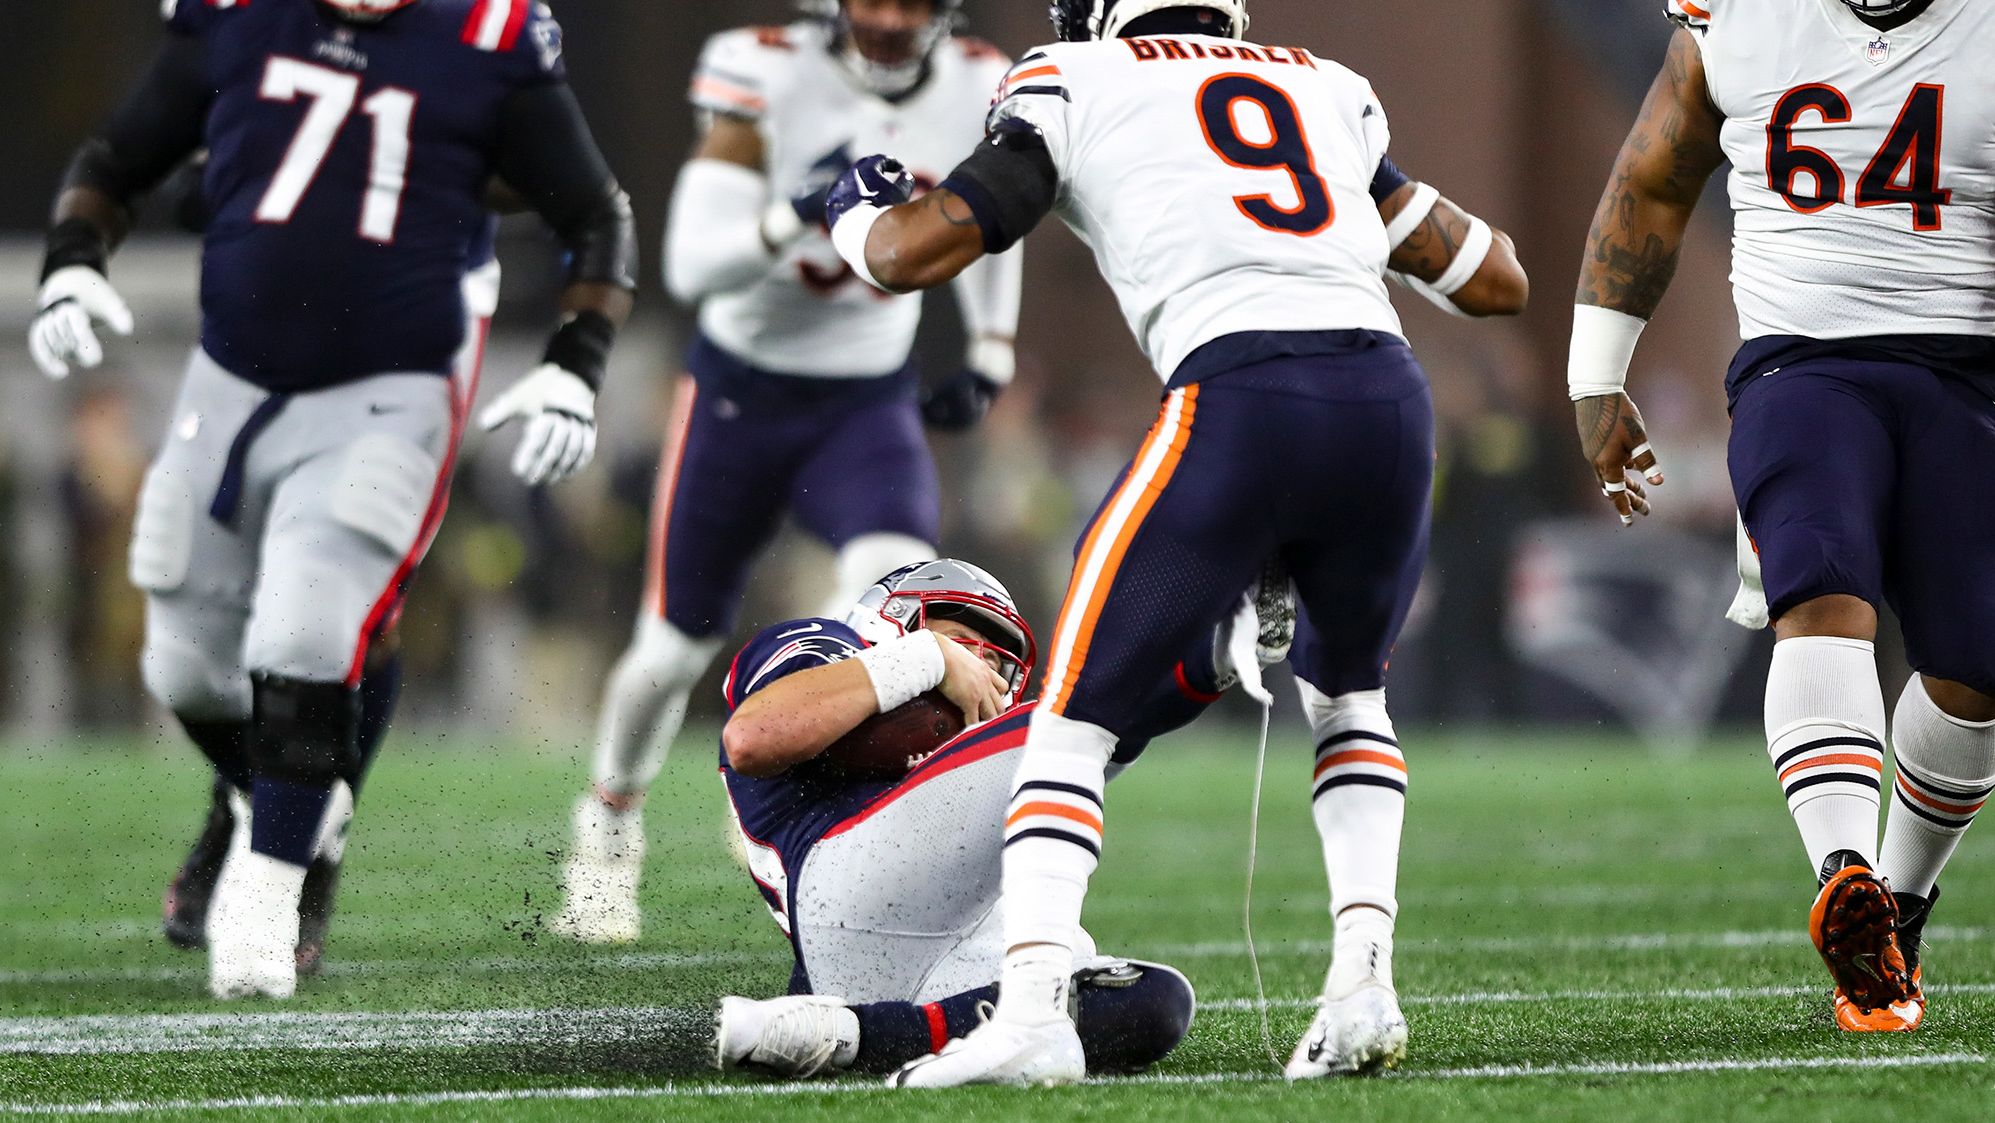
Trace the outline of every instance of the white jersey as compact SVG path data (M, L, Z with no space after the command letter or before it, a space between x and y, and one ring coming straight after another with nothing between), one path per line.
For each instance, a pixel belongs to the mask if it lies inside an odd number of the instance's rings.
M1398 334L1401 326L1381 280L1389 253L1383 224L1368 190L1390 141L1384 110L1365 78L1299 48L1262 46L1209 36L1172 36L1054 44L1030 51L1006 77L992 121L1018 117L1042 131L1060 182L1054 210L1089 244L1140 345L1166 382L1187 354L1213 339L1238 332L1368 329Z
M1743 339L1779 334L1835 339L1890 334L1986 335L1995 318L1995 40L1995 5L1983 0L1941 0L1907 25L1882 33L1855 17L1841 0L1669 0L1672 15L1691 29L1700 47L1713 104L1725 116L1721 142L1731 165L1728 184L1734 215L1733 286Z
M969 38L948 39L933 51L930 74L915 92L894 103L873 94L831 53L830 30L820 22L804 21L783 27L743 28L715 35L706 45L692 83L691 101L703 111L752 120L761 132L772 199L798 195L814 175L837 174L858 157L889 152L908 165L921 189L937 184L979 142L991 97L1010 60L988 44ZM814 228L780 254L765 275L743 288L706 297L699 310L700 329L722 348L756 367L783 373L824 377L872 377L894 372L907 362L922 308L918 295L888 296L861 281L838 255L823 228Z

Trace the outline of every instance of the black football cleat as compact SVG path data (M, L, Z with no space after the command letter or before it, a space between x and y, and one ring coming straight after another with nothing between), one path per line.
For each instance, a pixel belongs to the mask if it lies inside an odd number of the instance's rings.
M295 950L296 969L300 976L317 976L322 970L325 943L332 915L341 865L322 857L313 861L307 870L299 906L300 934Z
M174 947L191 950L205 948L207 916L212 895L228 850L234 826L234 816L229 803L229 784L217 776L213 783L207 820L182 865L172 878L162 898L163 934Z

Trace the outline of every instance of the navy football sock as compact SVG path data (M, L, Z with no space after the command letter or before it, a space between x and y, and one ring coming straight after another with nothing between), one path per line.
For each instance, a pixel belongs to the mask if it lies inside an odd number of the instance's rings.
M942 1044L952 1038L967 1035L983 1021L978 1006L997 1001L997 986L991 985L929 1003L885 1002L851 1006L860 1023L859 1051L853 1067L859 1071L888 1072L910 1061L939 1050Z
M251 783L251 771L248 749L249 722L245 720L231 721L195 721L183 717L178 719L184 731L224 780L239 790L248 791Z
M359 715L356 732L356 740L359 753L359 766L351 781L356 796L386 735L397 705L402 681L402 656L397 652L375 667L365 670L359 688Z
M255 780L252 796L251 851L302 867L310 864L314 842L331 794L332 784L259 777Z

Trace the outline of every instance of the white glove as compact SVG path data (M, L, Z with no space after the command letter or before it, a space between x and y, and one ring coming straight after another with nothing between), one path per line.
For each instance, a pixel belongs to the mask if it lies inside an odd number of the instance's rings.
M34 359L45 375L55 380L68 376L73 363L88 369L101 365L104 351L94 328L100 323L119 336L130 336L135 328L132 312L101 272L87 266L72 265L57 270L42 285L38 301L39 311L30 328L29 346Z
M526 420L526 427L511 463L513 473L532 487L557 482L586 466L592 460L597 440L594 405L595 392L578 376L553 364L542 364L510 388L480 414L479 425L488 432L516 419Z

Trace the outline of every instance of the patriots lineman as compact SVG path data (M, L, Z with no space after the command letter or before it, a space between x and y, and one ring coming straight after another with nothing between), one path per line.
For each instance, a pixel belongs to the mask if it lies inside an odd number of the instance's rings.
M52 378L101 361L98 327L129 333L133 320L106 278L107 259L129 229L133 203L197 148L206 147L201 346L192 357L162 451L147 476L133 538L131 577L148 594L145 682L244 800L206 924L213 994L290 996L307 863L338 849L362 758L362 677L441 518L466 406L449 378L466 339L469 254L487 227L487 185L502 176L565 240L570 264L562 318L540 365L486 410L482 424L525 423L513 469L530 484L552 483L585 465L594 450L593 402L617 328L630 309L635 253L631 214L566 85L559 29L543 5L518 0L165 0L172 37L135 94L77 154L56 204L31 349Z
M1919 943L1947 859L1995 785L1995 533L1982 513L1995 501L1995 174L1995 85L1987 63L1995 44L1995 7L1972 0L1668 0L1679 29L1600 202L1579 279L1568 374L1583 450L1625 522L1648 505L1637 473L1662 482L1639 412L1622 388L1637 338L1668 287L1688 220L1709 174L1727 160L1733 216L1733 290L1743 342L1725 379L1732 420L1728 459L1740 523L1742 590L1731 617L1777 635L1764 700L1769 755L1817 881L1809 931L1834 980L1836 1024L1855 1032L1915 1030L1925 1011ZM1872 646L1882 603L1899 617L1914 675L1893 712L1894 807L1878 844L1886 714Z
M890 298L860 281L832 250L823 227L824 191L855 155L892 145L931 183L978 136L990 93L1008 62L986 43L952 35L959 0L826 0L807 5L810 17L788 26L730 30L708 41L690 93L705 133L678 180L668 222L664 271L671 292L698 307L699 334L692 345L663 448L653 508L647 582L633 638L604 695L589 793L578 801L559 932L589 942L624 942L640 933L636 889L643 851L642 804L683 718L689 692L732 630L750 565L788 510L801 528L838 551L836 605L844 606L882 571L933 556L940 514L936 474L921 428L959 429L974 424L1012 374L1021 254L1001 255L965 273L955 289L971 341L966 367L919 399L909 358L921 309L918 297Z
M796 955L790 996L762 1001L728 997L718 1013L717 1054L720 1064L799 1078L842 1069L885 1071L929 1053L976 1025L993 999L1004 948L998 903L1001 831L1033 707L1015 705L1036 660L1036 641L1002 585L973 564L944 559L906 566L875 582L841 620L818 618L779 623L758 633L733 660L724 692L731 715L723 730L721 769L754 884ZM1130 1071L1159 1061L1185 1036L1195 1009L1190 983L1169 966L1099 957L1082 932L1073 992L1089 1070ZM926 755L899 780L853 776L819 755L859 722L934 689L962 709L972 727ZM1193 720L1236 679L1228 652L1231 620L1148 692L1141 727L1116 747L1117 769L1142 752L1148 740Z
M1407 1038L1390 971L1406 767L1383 700L1384 669L1424 564L1434 424L1425 376L1406 345L1382 280L1389 270L1442 306L1467 315L1516 314L1528 288L1508 240L1392 166L1384 108L1362 76L1298 47L1243 43L1248 14L1237 0L1185 5L1159 0L1058 0L1052 12L1059 42L1028 52L1002 83L986 140L923 200L880 206L907 197L907 173L885 157L861 159L832 191L833 241L857 272L892 292L927 287L1013 242L1054 211L1086 240L1167 390L1157 422L1092 522L1079 550L1005 824L1003 994L989 1023L895 1076L902 1086L1066 1083L1082 1076L1080 1046L1066 1007L1082 902L1102 844L1101 786L1116 744L1141 720L1144 691L1190 641L1226 613L1272 558L1291 575L1301 610L1291 659L1318 745L1311 795L1329 875L1337 939L1318 1014L1286 1067L1291 1078L1373 1071L1399 1063Z

